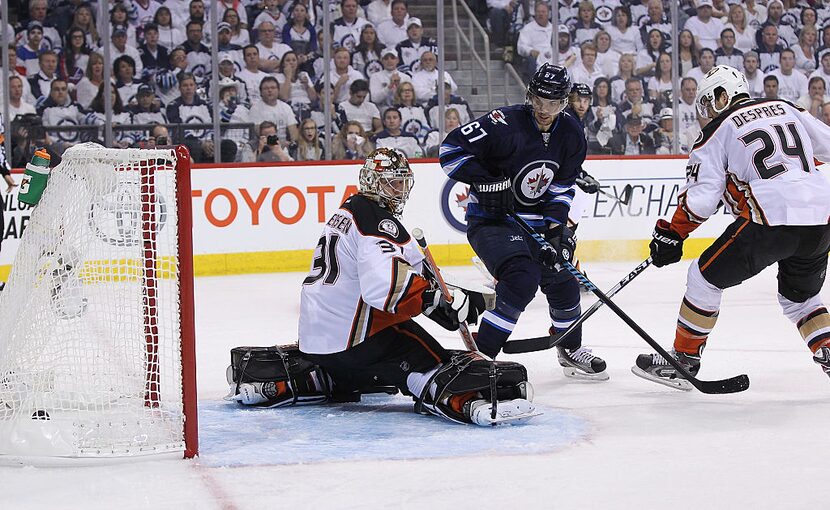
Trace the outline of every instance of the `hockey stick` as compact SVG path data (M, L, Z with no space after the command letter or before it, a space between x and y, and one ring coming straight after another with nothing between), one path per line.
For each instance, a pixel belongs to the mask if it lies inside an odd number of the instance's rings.
M495 360L480 352L470 331L466 322L459 322L459 333L467 349L474 352L491 363L490 368L491 413L491 420L495 421L497 414L498 404L496 387L497 383L498 371ZM412 234L424 253L425 258L444 297L450 304L453 300L453 297L448 288L440 272L432 254L423 232L420 228L414 228Z
M566 261L563 265L572 275L593 293L656 351L685 379L701 392L708 394L734 393L746 390L749 386L749 377L744 374L718 381L703 381L696 378L672 356L668 353L632 319L599 289L583 274L570 263ZM544 237L532 228L516 212L510 212L509 216L515 221L526 234L531 236L541 247L551 247Z
M427 262L442 293L447 301L451 303L453 298L436 264L424 235L423 231L419 227L412 230L412 234L421 248L425 256ZM478 349L466 323L467 322L460 322L459 327L459 333L465 346L468 350L478 352Z
M604 191L601 187L597 186L597 192L610 198L620 202L624 205L628 205L629 204L633 194L633 188L630 184L626 184L623 189L619 196ZM584 190L584 186L588 186L588 182L581 178L577 178L576 181L577 185Z
M530 338L511 340L506 343L503 348L503 352L510 354L530 352L549 349L559 344L569 336L604 304L602 300L598 300L577 319L567 330L551 335ZM635 278L651 265L651 258L650 257L636 267L610 290L605 293L608 298L612 297Z
M626 184L619 196L614 195L605 191L601 188L598 189L599 193L600 193L610 198L618 201L625 206L629 204L633 194L633 188L630 184Z

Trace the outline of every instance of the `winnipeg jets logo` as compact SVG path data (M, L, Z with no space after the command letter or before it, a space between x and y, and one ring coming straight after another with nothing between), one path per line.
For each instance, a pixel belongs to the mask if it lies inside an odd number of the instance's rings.
M498 109L491 111L488 117L493 124L501 123L502 124L507 125L506 118L502 111Z
M559 164L550 160L537 160L526 165L515 175L513 187L519 201L524 205L532 205L538 202L552 183L556 171L559 167Z
M379 223L378 227L378 231L386 233L395 238L398 236L399 232L398 228L394 221L388 219L384 219Z

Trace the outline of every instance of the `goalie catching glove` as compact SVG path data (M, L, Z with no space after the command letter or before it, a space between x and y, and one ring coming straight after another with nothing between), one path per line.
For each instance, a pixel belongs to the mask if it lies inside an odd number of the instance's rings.
M453 301L446 300L439 288L425 290L422 295L423 303L423 314L446 329L452 331L458 330L461 322L473 324L477 323L478 317L486 308L485 298L482 293L459 288L449 289Z

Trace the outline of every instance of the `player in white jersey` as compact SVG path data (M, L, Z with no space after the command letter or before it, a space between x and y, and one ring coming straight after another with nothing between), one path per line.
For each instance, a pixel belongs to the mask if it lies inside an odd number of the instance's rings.
M446 329L457 330L461 321L474 323L486 307L483 293L456 287L450 304L440 293L416 243L399 219L414 182L414 176L405 155L395 149L379 148L368 156L360 172L359 193L349 198L327 221L317 245L310 273L303 283L299 327L299 347L304 359L322 368L333 380L340 393L353 381L356 390L367 381L393 386L416 399L416 411L439 415L458 422L486 425L533 416L533 406L527 399L526 369L517 363L497 361L491 380L491 363L475 353L447 350L411 318L422 313ZM492 417L491 382L497 387L497 417Z
M830 128L799 107L784 100L750 99L747 81L739 71L727 66L715 66L703 79L695 101L701 116L711 118L694 145L686 169L687 181L678 198L678 206L670 222L658 220L650 246L654 266L661 267L681 260L683 242L694 229L716 212L723 202L730 208L736 220L689 267L686 292L679 312L673 354L694 375L699 369L701 352L717 320L723 289L738 285L774 263L778 264L778 299L785 315L795 324L818 364L830 376L830 317L819 295L825 277L830 239L830 181L817 170L816 161L830 162ZM645 354L638 357L633 371L636 375L674 387L691 388L659 354Z

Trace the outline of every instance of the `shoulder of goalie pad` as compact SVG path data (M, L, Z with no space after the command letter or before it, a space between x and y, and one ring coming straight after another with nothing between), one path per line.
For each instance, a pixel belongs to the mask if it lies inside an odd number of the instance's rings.
M495 308L496 296L495 290L483 284L474 282L461 280L446 271L441 271L441 276L443 277L446 284L450 289L454 288L479 293L483 295L486 309L491 310Z

